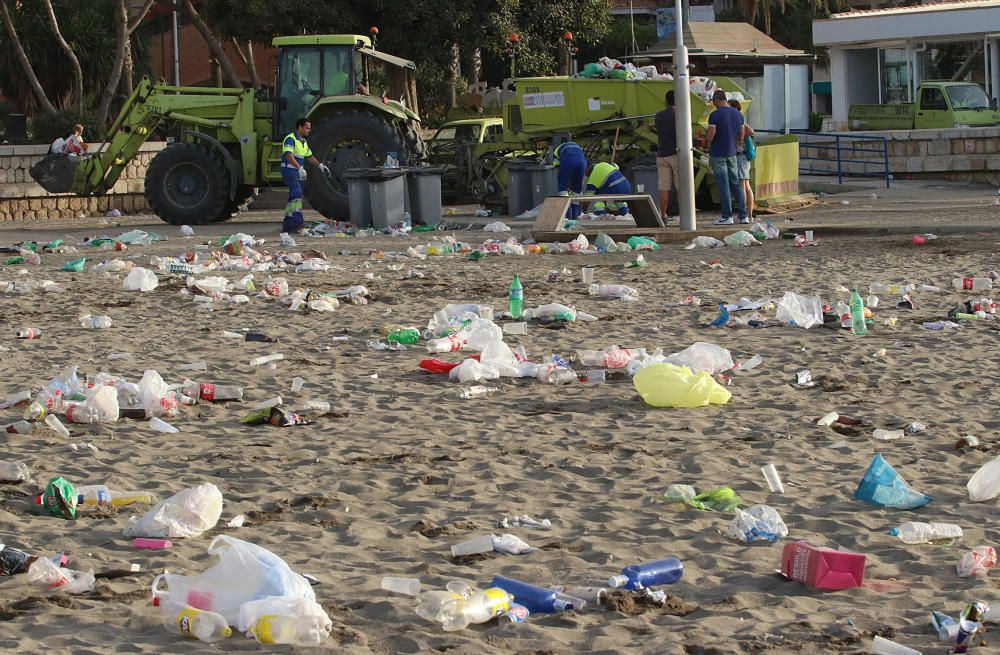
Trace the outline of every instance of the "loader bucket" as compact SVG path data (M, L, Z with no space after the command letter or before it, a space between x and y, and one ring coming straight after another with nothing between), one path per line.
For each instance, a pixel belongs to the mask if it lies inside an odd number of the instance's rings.
M65 193L70 192L73 184L76 169L81 160L79 157L63 155L49 154L29 169L29 173L32 178L49 193Z

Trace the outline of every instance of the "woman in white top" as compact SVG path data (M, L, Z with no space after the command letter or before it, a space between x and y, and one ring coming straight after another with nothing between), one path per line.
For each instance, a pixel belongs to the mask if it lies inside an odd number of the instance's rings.
M745 140L747 136L752 136L755 132L745 120L739 135L736 147L737 167L738 177L743 187L748 215L752 221L755 217L755 206L753 189L750 180L750 162L747 158L745 148ZM729 105L737 110L742 112L741 103L737 100L729 100Z

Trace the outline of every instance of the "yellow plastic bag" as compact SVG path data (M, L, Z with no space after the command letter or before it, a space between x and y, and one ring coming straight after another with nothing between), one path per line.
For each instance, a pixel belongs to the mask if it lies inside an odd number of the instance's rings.
M692 408L712 404L725 404L731 399L731 393L715 381L708 372L693 373L690 368L666 363L657 363L642 369L634 376L633 381L636 389L644 402L655 407Z

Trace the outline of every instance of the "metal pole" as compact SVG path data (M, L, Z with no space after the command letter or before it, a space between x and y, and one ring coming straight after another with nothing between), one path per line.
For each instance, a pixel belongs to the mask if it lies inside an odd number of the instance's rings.
M175 8L172 14L173 52L173 70L174 86L180 86L180 68L178 25L178 10Z
M677 192L680 220L680 230L685 231L694 231L696 227L693 142L692 134L690 90L688 71L688 51L683 41L682 0L676 0L676 16L677 44L673 56L675 69L674 76L676 134L678 153L678 187Z
M790 129L790 92L789 65L786 60L783 69L783 79L784 111L784 133L789 135Z

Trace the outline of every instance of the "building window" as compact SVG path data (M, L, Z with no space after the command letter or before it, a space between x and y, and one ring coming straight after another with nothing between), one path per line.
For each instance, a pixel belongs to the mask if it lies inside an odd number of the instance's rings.
M883 104L901 104L909 101L909 76L907 62L907 52L905 48L899 47L879 48L879 62L881 74L880 84L881 100Z
M930 43L920 55L920 64L923 80L940 80L973 82L982 85L985 81L985 59L983 53L983 40L976 41L962 41L946 43Z

